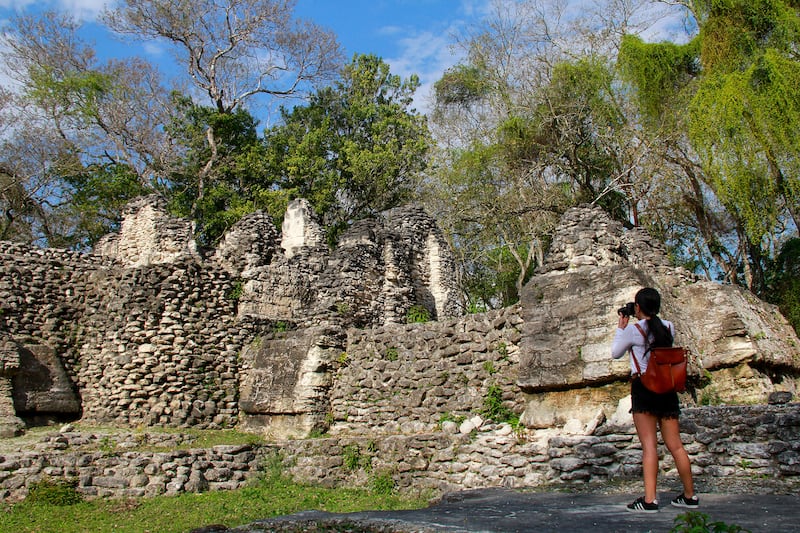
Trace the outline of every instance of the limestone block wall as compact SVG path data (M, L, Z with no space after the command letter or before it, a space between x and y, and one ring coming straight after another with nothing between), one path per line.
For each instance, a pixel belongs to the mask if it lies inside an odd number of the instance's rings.
M566 212L553 237L553 244L544 263L523 289L520 303L523 310L522 354L518 386L532 397L527 411L549 410L554 407L547 397L587 387L605 387L628 377L631 368L625 358L616 361L610 360L609 351L617 321L616 310L633 299L638 289L648 286L657 288L663 297L660 316L673 322L676 329L676 344L689 348L691 382L708 401L763 402L772 391L796 392L800 386L800 343L795 332L776 307L759 300L742 288L702 280L684 269L671 266L663 248L642 230L626 230L598 208L583 206ZM537 424L547 425L553 422L541 417ZM582 413L580 417L594 417L593 413Z
M218 427L231 427L238 422L238 357L242 346L253 338L254 323L237 319L234 280L221 268L202 264L189 255L170 263L140 267L123 266L112 259L94 255L51 249L41 250L2 241L0 248L0 327L26 360L13 377L17 409L26 405L19 399L38 395L34 406L39 415L51 415L113 424ZM35 389L35 378L52 388L48 395ZM74 395L74 402L65 399L68 392ZM28 379L24 374L39 372ZM47 366L63 365L63 370ZM26 392L27 382L34 388Z
M65 354L64 364L70 369L76 365L75 354L70 350L74 336L78 333L78 322L84 308L92 304L91 275L100 269L110 268L114 261L99 256L57 249L41 249L21 244L0 241L0 328L19 337L28 337L45 340L58 351Z
M620 478L641 478L641 448L632 425L603 424L591 435L570 435L558 430L544 430L515 433L509 426L488 423L466 435L452 427L440 431L410 435L347 437L290 441L280 446L287 470L295 479L334 486L366 482L375 475L390 475L399 488L445 491L494 486L531 487L546 483L605 482ZM698 485L711 478L759 476L796 479L800 474L800 403L780 405L697 407L685 409L681 419L683 441L690 456ZM659 443L663 476L677 481L677 472L664 444Z
M407 435L334 436L258 445L219 446L209 449L173 449L177 445L192 443L180 435L131 434L112 437L71 433L50 435L31 450L0 453L0 495L4 499L23 498L30 486L41 479L65 479L77 481L79 491L89 497L134 497L240 488L263 472L265 464L279 461L284 472L298 481L331 486L368 486L377 476L390 477L398 489L439 492L497 486L516 488L533 487L547 483L602 483L619 479L641 479L641 449L632 426L601 425L592 435L569 435L556 430L514 432L509 425L486 422L464 434L448 423L436 431ZM777 405L697 407L684 410L681 421L683 441L690 456L698 488L713 478L757 477L780 478L790 483L800 477L800 403ZM669 483L680 486L673 462L662 443L660 447L662 487ZM170 447L170 452L131 451L140 446Z
M242 278L243 288L239 311L240 316L255 316L276 321L290 321L314 326L332 320L345 326L370 327L405 321L412 306L423 306L433 320L463 315L462 299L456 283L454 258L442 232L433 219L421 209L412 207L392 209L375 218L357 221L342 234L334 248L329 250L322 231L307 201L296 200L289 204L280 237L272 231L264 231L263 239L255 240L246 235L263 226L263 214L248 215L234 226L215 254L231 274Z
M187 256L200 257L194 238L193 228L190 221L169 216L166 212L166 201L157 194L134 199L123 209L123 218L119 232L104 236L95 247L95 252L100 255L119 259L127 265L136 267L171 262L178 258Z
M94 293L98 295L95 305L87 308L81 322L83 333L77 346L80 365L75 374L76 385L81 393L83 410L82 419L131 427L155 425L164 426L232 427L238 422L238 359L242 346L253 337L252 324L237 320L233 281L224 270L202 265L188 258L177 262L143 268L129 268L96 272L92 278Z
M505 408L520 414L524 406L524 399L515 385L518 366L521 316L519 307L513 306L502 310L436 322L420 324L396 324L374 329L349 329L347 343L330 394L332 424L328 430L333 434L367 435L384 434L409 434L434 431L444 420L464 419L483 411L491 389L496 390Z

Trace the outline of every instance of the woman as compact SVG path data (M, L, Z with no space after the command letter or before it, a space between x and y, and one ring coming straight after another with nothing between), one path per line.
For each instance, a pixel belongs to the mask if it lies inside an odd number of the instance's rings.
M656 394L645 388L638 376L646 371L649 357L649 346L662 347L673 346L674 329L671 322L660 319L657 315L660 310L661 299L658 291L652 288L643 288L635 295L634 312L637 322L629 325L630 315L619 312L618 326L612 346L612 357L617 359L630 352L632 374L631 397L633 419L643 452L642 459L645 494L627 506L629 512L658 512L657 491L658 460L657 441L657 432L659 424L664 443L673 457L683 485L683 493L670 502L675 507L697 508L700 502L695 494L689 457L681 442L678 418L680 411L677 393Z

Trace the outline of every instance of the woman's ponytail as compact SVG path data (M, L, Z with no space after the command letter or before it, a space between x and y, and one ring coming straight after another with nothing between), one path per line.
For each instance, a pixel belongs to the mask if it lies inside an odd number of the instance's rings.
M657 315L660 310L661 298L657 290L653 288L643 288L635 295L635 301L643 313L651 318L647 319L648 331L652 334L654 339L651 345L655 347L670 347L673 343L673 333L668 329Z

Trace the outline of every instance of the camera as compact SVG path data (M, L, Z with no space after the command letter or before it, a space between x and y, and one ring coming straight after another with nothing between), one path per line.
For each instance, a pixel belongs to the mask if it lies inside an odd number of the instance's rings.
M635 315L635 306L634 302L629 302L624 306L617 310L618 314L629 317Z

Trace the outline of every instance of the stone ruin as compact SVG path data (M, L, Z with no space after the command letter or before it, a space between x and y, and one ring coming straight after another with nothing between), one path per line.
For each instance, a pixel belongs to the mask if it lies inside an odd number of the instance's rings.
M565 213L544 264L525 287L518 305L485 314L465 315L457 287L453 254L434 220L417 207L397 208L352 225L331 251L306 201L291 202L279 233L265 213L250 214L232 228L213 251L197 249L190 222L168 216L160 199L148 196L130 204L119 233L105 237L91 255L0 242L0 427L4 436L16 435L27 425L58 419L128 427L241 428L276 438L304 437L312 434L349 435L417 434L437 429L443 420L484 413L488 391L500 389L503 405L520 416L525 428L559 428L567 433L590 434L601 424L621 422L627 416L627 360L611 361L609 354L618 309L642 286L656 286L663 295L663 314L676 324L679 342L692 350L693 389L683 398L688 404L738 402L763 403L776 390L796 395L800 372L800 342L776 308L735 287L705 281L669 263L665 253L642 230L626 230L597 208L579 207ZM411 311L422 310L431 318L427 323L407 324Z

